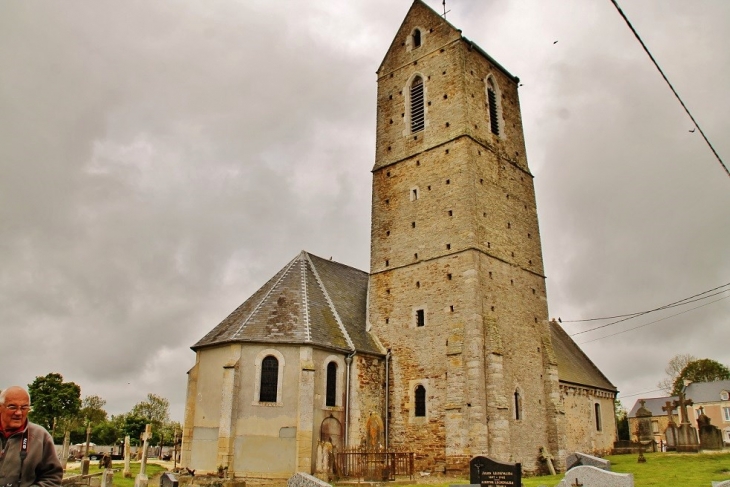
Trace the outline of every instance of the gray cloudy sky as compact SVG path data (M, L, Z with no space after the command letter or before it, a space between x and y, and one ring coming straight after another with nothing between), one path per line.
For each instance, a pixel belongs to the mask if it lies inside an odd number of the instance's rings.
M376 71L411 0L79 1L50 2L10 0L0 3L0 267L0 387L31 382L35 376L58 372L82 386L82 395L101 394L110 413L126 412L150 391L170 398L174 419L182 420L187 370L195 363L190 347L302 249L363 269L369 267L370 173L374 160ZM551 315L569 320L646 310L730 282L730 182L646 56L608 0L448 0L448 19L522 80L521 97L529 163L535 178ZM622 0L622 6L722 156L730 160L730 53L730 2L719 0ZM585 351L625 395L655 390L669 357L681 352L730 363L730 298L637 330L584 344ZM681 308L574 337L580 343L679 312ZM589 325L564 325L571 334ZM440 0L427 0L437 10Z

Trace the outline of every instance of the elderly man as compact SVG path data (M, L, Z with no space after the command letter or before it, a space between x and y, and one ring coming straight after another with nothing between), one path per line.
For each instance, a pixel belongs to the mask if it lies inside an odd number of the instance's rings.
M0 486L15 487L53 487L61 485L63 471L57 456L52 438L44 428L28 421L27 416L30 409L30 398L26 390L18 386L12 386L0 392L0 441L2 448L0 455Z

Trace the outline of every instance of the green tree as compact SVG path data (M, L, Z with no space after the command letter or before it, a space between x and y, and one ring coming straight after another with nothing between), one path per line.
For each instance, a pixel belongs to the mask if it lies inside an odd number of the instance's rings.
M92 425L91 441L99 445L116 445L121 440L121 433L114 422L105 420L103 421Z
M627 412L620 400L616 399L615 402L615 407L617 428L618 440L630 440L630 436L628 418Z
M169 401L165 398L149 393L146 401L143 401L135 405L130 413L132 415L144 418L152 425L154 431L159 431L160 428L169 421Z
M91 395L83 398L78 416L85 421L91 421L92 425L101 423L107 421L107 413L103 408L106 403L106 401L97 395Z
M667 376L658 383L657 386L668 394L673 395L674 384L684 368L691 362L692 362L698 359L690 354L677 354L668 363L667 367L664 369Z
M49 430L53 429L55 419L66 429L70 428L72 422L76 417L81 405L80 394L81 390L79 386L73 382L64 382L61 374L55 373L50 373L43 377L39 376L28 386L28 390L33 408L29 415L29 419Z
M677 395L684 390L684 381L697 382L710 382L718 380L725 380L730 379L730 370L724 365L712 359L699 359L689 363L684 367L679 375L674 381L673 386L672 394Z
M146 426L149 422L147 418L131 413L125 415L123 424L122 435L130 435L130 442L134 445L139 445L140 436L145 430Z

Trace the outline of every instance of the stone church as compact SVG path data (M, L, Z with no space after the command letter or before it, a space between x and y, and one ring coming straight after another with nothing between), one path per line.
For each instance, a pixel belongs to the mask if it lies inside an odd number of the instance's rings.
M464 473L472 456L481 455L522 464L527 474L547 470L540 451L549 453L560 468L569 452L603 453L610 449L616 437L614 409L615 387L557 324L549 319L533 179L527 163L518 96L519 80L421 0L414 1L377 71L377 143L372 185L371 260L369 273L303 251L195 345L196 363L189 373L182 456L183 467L210 472L225 467L229 475L270 478L288 477L295 471L314 473L320 441L330 441L338 450L356 447L414 451L417 471Z

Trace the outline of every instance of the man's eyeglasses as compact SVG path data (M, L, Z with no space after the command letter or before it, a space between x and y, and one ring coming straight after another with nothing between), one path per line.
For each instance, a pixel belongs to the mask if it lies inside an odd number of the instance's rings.
M14 405L9 405L4 407L13 412L20 411L24 413L29 412L31 408L31 406L27 405L20 406Z

